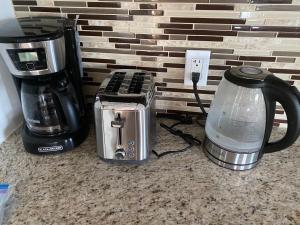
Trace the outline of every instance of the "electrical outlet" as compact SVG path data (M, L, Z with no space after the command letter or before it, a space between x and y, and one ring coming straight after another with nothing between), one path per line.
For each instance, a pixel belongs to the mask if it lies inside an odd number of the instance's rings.
M193 85L192 78L192 73L195 72L199 72L200 74L199 80L197 84L197 86L206 86L207 84L207 80L209 64L210 56L210 51L191 50L187 50L186 53L185 71L184 84L187 85Z
M192 58L192 62L190 63L192 63L191 68L191 75L193 72L197 72L201 73L203 71L202 70L203 63L202 65L202 60L198 58ZM192 77L193 76L190 76L190 80ZM201 74L200 74L200 78L201 76Z

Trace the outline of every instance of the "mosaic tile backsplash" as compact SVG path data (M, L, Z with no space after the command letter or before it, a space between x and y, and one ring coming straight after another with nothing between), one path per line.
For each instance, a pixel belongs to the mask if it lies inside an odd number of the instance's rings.
M75 19L78 14L78 25L84 70L84 89L88 99L91 104L98 86L111 70L122 68L142 69L153 72L156 80L157 95L156 106L158 112L187 112L200 113L191 88L183 85L185 54L186 49L211 50L210 67L207 86L199 89L199 94L208 108L225 70L233 66L248 65L266 68L279 77L295 85L300 89L300 0L108 0L104 1L82 0L71 1L67 0L13 0L17 17L33 15L44 15L63 16ZM284 111L278 106L275 123L276 126L285 126L286 122Z

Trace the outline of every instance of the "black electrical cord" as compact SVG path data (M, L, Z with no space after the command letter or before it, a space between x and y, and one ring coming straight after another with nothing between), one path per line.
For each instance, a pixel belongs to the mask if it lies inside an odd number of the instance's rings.
M202 119L204 118L199 118L199 117L194 121L201 127L205 127L206 119L207 118Z
M181 137L185 142L189 144L189 145L182 149L176 150L172 150L166 151L160 154L158 153L154 150L152 150L153 154L157 156L159 158L164 156L170 154L180 153L185 151L198 144L200 145L201 141L195 138L191 135L183 132L180 130L174 129L177 125L182 124L192 124L192 118L187 115L185 116L187 117L181 117L177 115L168 115L164 117L180 120L174 124L170 126L164 125L166 124L161 123L160 126L168 131L173 135ZM193 90L196 100L203 114L203 115L196 120L197 124L201 126L205 126L205 122L207 117L207 112L206 112L204 107L198 94L197 86L198 80L199 82L200 73L193 72L192 74Z
M185 124L192 124L193 122L192 116L188 113L183 114L173 113L167 113L169 114L161 113L157 113L156 117L159 118L164 118L180 121L180 123Z
M159 125L171 133L182 138L184 140L189 144L195 144L193 143L201 144L201 141L195 138L191 135L183 132L181 130L177 130L173 128L176 126L174 126L175 124L171 126L170 127L162 123ZM180 123L176 123L176 125L182 124Z
M198 94L197 86L198 80L199 82L200 73L194 72L192 74L193 89L196 100L202 112L206 119L207 115L207 112L205 110L201 100Z
M195 138L191 135L183 132L181 130L175 129L173 128L176 126L180 124L187 124L187 123L180 121L170 126L165 125L167 124L160 123L160 126L168 131L173 135L181 137L185 142L190 144L182 149L176 150L169 150L159 154L154 150L152 150L153 154L157 156L157 158L160 158L166 155L170 154L174 154L183 152L189 149L195 145L200 145L201 143L201 141Z
M174 124L169 127L169 128L173 128L178 125L181 124L182 124L182 122L178 122ZM160 125L165 128L166 129L168 129L163 126L167 126L166 125L161 123Z
M152 150L153 154L157 156L157 158L160 158L166 155L171 154L175 154L183 152L189 149L195 145L188 145L188 146L182 149L178 150L172 150L164 152L159 154L154 150Z
M203 115L207 116L207 113L198 94L197 85L197 83L193 83L193 89L195 97L199 107L200 107L201 111L202 111Z

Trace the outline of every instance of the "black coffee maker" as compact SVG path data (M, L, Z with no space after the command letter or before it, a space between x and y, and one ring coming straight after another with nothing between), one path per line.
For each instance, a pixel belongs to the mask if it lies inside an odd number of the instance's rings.
M78 36L74 22L65 18L51 17L30 17L4 21L1 27L0 36L0 53L10 72L13 76L20 98L23 112L26 123L24 125L22 132L22 137L25 148L29 153L43 154L66 151L72 149L80 144L87 137L89 125L81 85L82 68L77 38Z

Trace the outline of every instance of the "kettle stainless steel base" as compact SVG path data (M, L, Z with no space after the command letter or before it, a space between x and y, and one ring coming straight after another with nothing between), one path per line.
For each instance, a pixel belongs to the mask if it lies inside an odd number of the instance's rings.
M229 169L235 170L239 170L241 171L251 169L257 165L259 161L259 151L251 153L243 153L230 151L221 147L213 142L206 136L205 138L203 147L204 151L208 158L218 165Z

